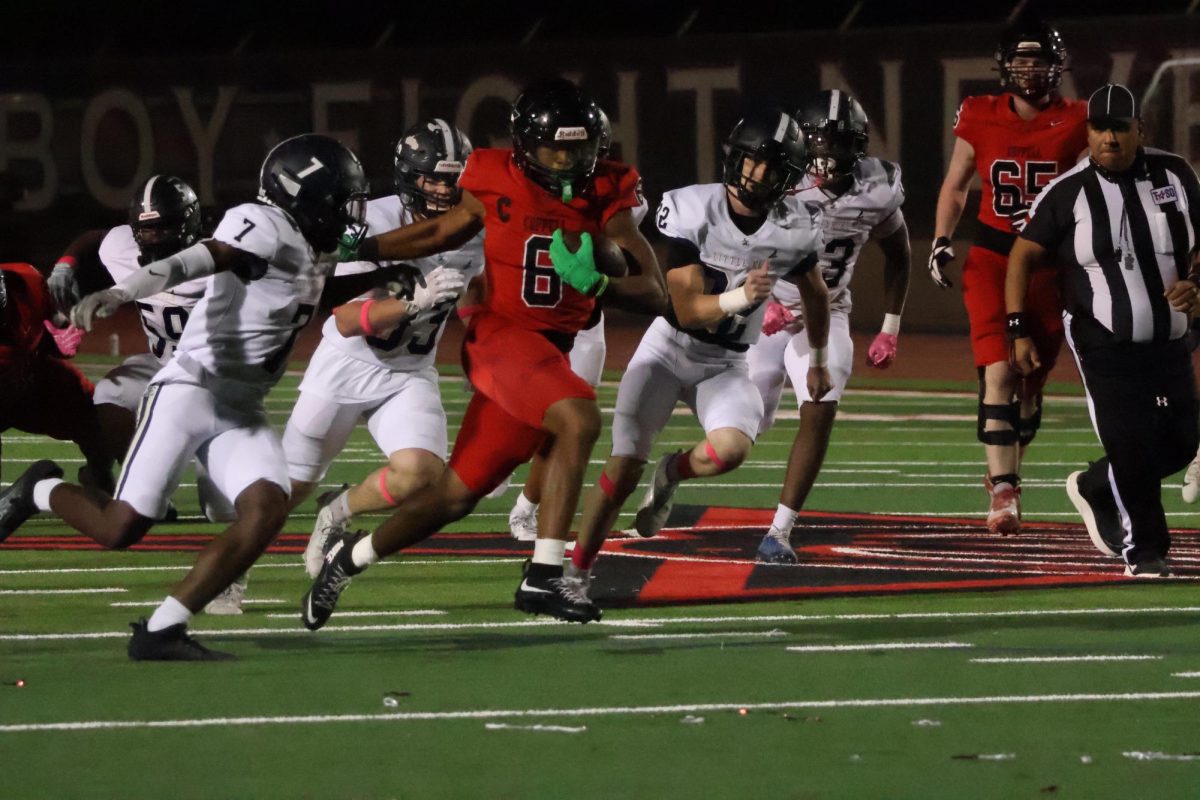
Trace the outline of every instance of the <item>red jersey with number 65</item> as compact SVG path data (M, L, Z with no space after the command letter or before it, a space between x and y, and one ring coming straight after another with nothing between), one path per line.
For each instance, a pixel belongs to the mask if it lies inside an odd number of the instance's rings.
M564 284L554 269L548 253L552 235L558 227L571 232L601 233L607 223L617 212L640 205L640 177L634 168L619 162L600 161L589 186L568 204L525 177L512 158L511 150L477 149L470 155L458 184L485 205L484 261L487 290L484 307L524 328L575 333L586 326L596 301Z
M997 95L971 96L963 101L956 115L954 134L974 147L976 169L982 182L982 193L978 218L984 224L1006 233L1020 232L1011 224L1013 215L1028 209L1037 194L1053 179L1073 166L1087 145L1086 102L1056 98L1032 120L1022 119L1014 110L1012 93ZM1024 213L1017 216L1023 225Z

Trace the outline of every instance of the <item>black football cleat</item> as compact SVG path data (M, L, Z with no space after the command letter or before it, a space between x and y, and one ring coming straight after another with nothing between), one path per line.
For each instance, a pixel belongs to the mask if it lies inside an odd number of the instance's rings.
M1125 547L1125 534L1111 489L1106 482L1095 480L1090 470L1073 472L1067 477L1066 488L1068 496L1083 520L1090 539L1098 551L1109 556L1120 556Z
M324 626L334 611L340 595L349 584L353 576L348 572L341 559L344 550L352 548L362 534L356 533L331 537L321 568L309 591L302 598L301 616L304 626L313 632Z
M236 659L233 654L211 650L193 639L188 635L185 623L179 623L155 632L148 631L146 619L131 623L133 634L129 641L127 651L130 659L136 661L224 661Z
M602 612L587 596L587 581L577 576L564 575L560 568L555 575L552 567L547 570L551 574L540 575L539 565L533 565L527 562L522 580L515 594L514 605L517 610L532 614L545 614L564 621L583 623L601 620Z
M46 479L62 477L64 471L52 460L41 460L34 463L7 488L0 492L0 542L2 542L28 520L38 510L33 502L33 489L37 482Z

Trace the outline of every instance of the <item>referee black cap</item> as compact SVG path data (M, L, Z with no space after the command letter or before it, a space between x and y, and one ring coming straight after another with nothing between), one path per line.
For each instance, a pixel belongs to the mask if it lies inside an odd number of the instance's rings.
M1094 92L1089 99L1087 119L1091 122L1119 119L1132 119L1137 117L1136 100L1128 88L1120 84L1107 84Z

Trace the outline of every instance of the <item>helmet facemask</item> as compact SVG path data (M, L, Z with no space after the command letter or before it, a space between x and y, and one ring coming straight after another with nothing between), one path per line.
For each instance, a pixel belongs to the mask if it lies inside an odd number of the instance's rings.
M514 154L523 172L534 182L562 199L566 204L582 191L594 173L600 150L600 139L588 136L587 130L581 127L559 128L553 141L547 141L519 136L514 139Z
M866 147L865 136L852 132L834 132L824 129L811 129L806 126L805 131L810 160L807 171L818 185L836 182L851 175L858 160L864 156Z
M794 188L800 177L799 173L790 168L784 159L771 154L751 152L741 148L731 148L725 160L724 171L724 182L727 187L740 202L752 211L759 212L767 210Z
M140 216L144 218L131 223L132 232L139 251L139 263L144 266L154 261L165 259L192 245L199 239L201 223L199 207L191 206L186 209L182 219L163 219L156 211L144 212Z

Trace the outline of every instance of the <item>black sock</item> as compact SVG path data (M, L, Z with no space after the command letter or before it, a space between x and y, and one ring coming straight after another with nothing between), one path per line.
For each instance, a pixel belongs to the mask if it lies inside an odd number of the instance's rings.
M1014 488L1018 488L1020 483L1020 478L1018 474L1014 473L993 476L991 479L993 485L998 485L1002 483L1007 483Z
M526 577L533 581L544 581L562 576L563 572L561 565L558 566L531 562L528 567L526 573Z

